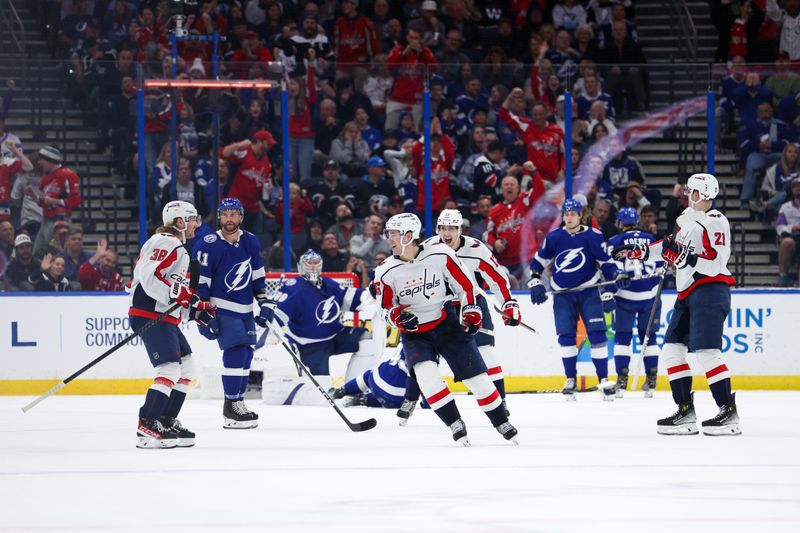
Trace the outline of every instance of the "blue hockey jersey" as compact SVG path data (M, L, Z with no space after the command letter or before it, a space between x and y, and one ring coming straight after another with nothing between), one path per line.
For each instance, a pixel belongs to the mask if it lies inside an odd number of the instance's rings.
M331 339L344 329L339 317L343 312L356 310L361 303L363 289L345 288L333 280L323 277L321 287L316 287L303 277L296 277L285 280L277 299L277 308L274 315L280 325L288 327L287 335L299 344L305 345Z
M631 281L629 286L625 289L618 289L614 297L634 301L642 301L651 299L655 297L659 280L656 276L650 278L636 281ZM613 257L614 251L624 245L645 244L649 245L656 240L651 233L636 230L621 233L610 238L606 245L607 252ZM632 278L653 274L657 268L663 265L663 261L641 261L624 259L623 268Z
M198 293L201 298L217 306L217 313L236 316L248 315L252 317L254 312L253 305L255 295L265 293L265 270L260 254L260 245L258 239L252 233L240 230L238 240L231 244L223 238L220 231L207 235L193 246L192 255L200 261L201 267Z
M532 260L530 265L532 270L541 274L552 261L551 285L556 290L592 285L600 281L602 273L606 280L612 280L620 269L620 265L609 256L605 249L603 235L599 230L581 225L574 235L562 227L551 231L546 237L545 241Z

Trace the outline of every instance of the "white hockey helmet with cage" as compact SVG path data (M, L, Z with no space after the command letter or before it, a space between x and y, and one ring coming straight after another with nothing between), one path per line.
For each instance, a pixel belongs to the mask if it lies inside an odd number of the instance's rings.
M317 285L321 284L321 277L323 262L321 255L312 250L308 249L299 259L297 266L298 274L313 284Z
M708 173L697 173L689 177L686 186L686 194L690 197L690 201L693 205L696 202L691 202L692 191L698 191L700 200L711 200L715 199L719 192L719 185L716 177Z
M437 220L437 227L440 226L456 227L461 228L463 223L463 217L460 211L456 209L444 209L440 214Z

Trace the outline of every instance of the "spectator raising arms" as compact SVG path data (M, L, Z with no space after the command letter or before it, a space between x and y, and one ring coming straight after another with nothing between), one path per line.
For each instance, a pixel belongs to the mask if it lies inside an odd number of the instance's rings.
M82 290L89 292L115 292L122 291L124 286L124 280L117 270L118 256L116 252L108 247L107 241L103 239L99 241L95 253L85 262L81 266L78 272L78 278L80 282Z
M238 169L227 196L239 199L245 208L245 216L242 228L256 234L261 234L262 216L259 203L264 188L271 189L271 165L268 153L276 143L271 133L265 130L259 130L254 135L252 141L248 139L224 147L221 152L221 157L238 165Z
M26 157L13 141L5 141L5 147L11 152L12 158L0 157L0 221L11 220L11 204L12 178L19 172L30 172L33 168L31 161Z
M65 262L63 257L57 256L54 258L52 254L48 253L43 257L40 266L40 271L30 275L28 280L31 284L35 292L70 292L70 287L69 282L64 275Z
M71 170L62 166L63 156L57 148L50 146L45 146L39 150L39 157L38 162L43 174L39 185L40 193L39 202L43 209L43 222L34 244L34 253L41 251L50 242L56 222L63 221L70 223L73 210L79 207L81 202L78 176Z
M427 69L436 64L436 60L431 50L422 44L419 31L409 27L407 34L408 45L395 45L386 60L391 74L395 76L395 82L392 88L386 108L386 117L385 128L390 131L398 125L401 111L410 110L414 118L414 123L419 123L422 117L423 78Z
M451 197L450 184L450 175L455 159L455 146L449 136L443 134L438 119L433 118L431 122L431 192L432 204L434 211L441 205L445 199ZM424 212L425 206L424 143L420 140L414 144L411 153L411 160L418 186L417 211Z

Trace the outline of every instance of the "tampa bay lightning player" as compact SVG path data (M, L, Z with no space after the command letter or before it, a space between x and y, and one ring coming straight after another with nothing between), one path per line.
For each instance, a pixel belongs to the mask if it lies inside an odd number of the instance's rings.
M656 316L660 318L660 300L655 302L659 278L653 275L658 267L663 266L663 261L636 261L625 259L624 267L630 278L639 278L643 276L652 276L645 279L634 279L626 289L620 289L614 294L615 306L615 317L614 321L615 339L614 359L618 378L614 388L617 398L621 398L628 384L629 367L632 351L631 345L634 319L637 321L640 338L647 337L643 355L646 378L643 388L646 397L652 397L657 382L659 348L657 343L658 321L654 321L649 332L645 331L653 305L657 305ZM617 225L622 232L609 239L606 248L610 256L614 257L614 251L624 246L648 246L656 240L652 234L638 229L639 215L634 207L625 207L620 210L617 216Z
M376 368L367 371L345 382L343 386L333 390L331 395L334 399L350 397L350 401L345 405L365 405L370 407L399 408L403 403L408 373L403 352L401 351L399 357L381 362Z
M251 233L240 229L244 214L243 206L237 198L224 198L218 206L218 231L208 235L194 245L193 254L201 263L201 274L198 292L201 299L209 301L217 306L217 318L209 323L208 327L200 327L201 334L210 339L216 339L223 352L223 363L224 369L222 379L225 396L223 411L224 422L223 427L227 429L245 429L257 427L258 415L248 409L243 400L247 385L256 336L253 308L254 297L262 306L266 304L265 272L260 253L260 245L257 237Z
M567 379L562 391L567 400L575 400L578 350L576 344L578 316L583 320L591 346L591 355L605 400L613 400L614 394L612 387L606 387L608 371L606 336L607 331L599 289L595 285L604 277L608 280L615 280L619 289L628 286L628 277L611 258L605 250L602 233L598 230L581 224L583 205L575 199L567 199L562 206L563 226L550 232L530 263L532 280L529 284L532 303L539 305L547 301L547 294L540 278L543 272L552 261L551 286L556 290L587 287L583 290L554 295L553 306L555 324L559 344L562 349L562 359Z

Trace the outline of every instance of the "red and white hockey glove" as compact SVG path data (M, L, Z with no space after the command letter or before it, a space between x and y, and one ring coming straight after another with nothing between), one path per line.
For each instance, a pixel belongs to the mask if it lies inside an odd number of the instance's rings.
M392 308L389 312L389 319L392 325L397 328L402 332L413 332L417 331L419 324L417 316L410 312L405 310L409 305L399 305Z
M510 299L504 303L501 310L502 312L502 318L505 325L510 326L519 326L521 319L521 315L519 306L516 300Z
M675 266L677 268L682 268L688 264L688 265L693 267L697 261L697 256L691 253L687 247L677 242L670 238L665 238L662 245L662 258L668 263Z
M649 255L649 245L645 244L631 244L625 245L619 247L614 250L614 257L618 260L626 258L633 260L639 260L644 261L648 259Z
M210 322L216 315L216 306L204 301L198 299L193 302L189 312L190 320L195 320L201 327L208 327Z
M482 325L482 315L481 308L475 304L470 304L462 307L461 314L461 323L465 331L471 335L475 335L479 330Z
M188 308L192 305L194 297L196 299L196 291L190 288L189 286L176 281L171 284L170 289L170 300L177 303L184 308Z

